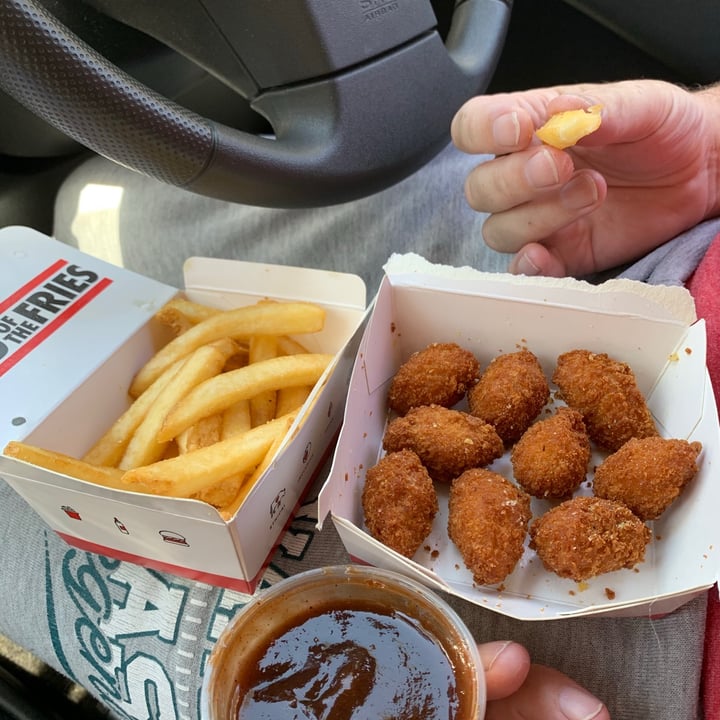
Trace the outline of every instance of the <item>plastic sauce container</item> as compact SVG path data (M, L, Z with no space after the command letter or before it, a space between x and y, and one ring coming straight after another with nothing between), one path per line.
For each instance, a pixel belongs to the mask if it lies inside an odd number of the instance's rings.
M202 720L357 720L391 718L395 720L478 720L484 717L486 698L484 675L476 643L465 625L449 605L421 584L400 574L375 568L353 565L323 568L293 576L260 593L243 607L222 633L208 660L201 695Z

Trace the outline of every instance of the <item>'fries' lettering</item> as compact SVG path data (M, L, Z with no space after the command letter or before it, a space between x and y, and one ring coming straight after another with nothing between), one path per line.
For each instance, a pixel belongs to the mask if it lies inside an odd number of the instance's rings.
M91 271L83 269L75 265L68 265L64 272L58 273L39 290L31 294L13 308L13 312L39 324L43 324L60 312L74 299L98 279L98 275Z
M0 375L4 374L25 355L47 337L69 317L111 282L108 278L101 278L98 273L60 260L38 275L36 281L4 300L0 298L0 348Z

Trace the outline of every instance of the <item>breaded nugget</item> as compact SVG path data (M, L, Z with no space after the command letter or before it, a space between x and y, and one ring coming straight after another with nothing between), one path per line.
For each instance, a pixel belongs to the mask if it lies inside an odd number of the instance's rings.
M546 569L560 576L579 582L607 572L633 567L644 560L646 547L652 537L649 528L622 503L595 497L576 497L562 503L535 520L530 528L530 547L536 551Z
M451 407L463 399L469 387L475 383L479 375L479 364L473 353L454 343L434 343L415 353L399 368L392 381L388 394L388 406L400 415L404 415L413 407L432 404Z
M524 433L511 452L511 461L514 477L524 490L535 497L563 499L570 497L585 479L591 455L590 443L582 417L578 411L565 407L559 407L555 414L534 424Z
M504 454L504 446L494 428L482 420L464 412L435 405L412 408L405 416L396 418L389 423L383 439L383 448L390 453L405 448L413 450L424 464L433 480L448 483L467 469L488 465Z
M361 499L367 529L373 537L404 556L411 558L431 531L433 520L438 511L438 500L431 478L415 453L408 449L387 455L367 471Z
M474 582L478 584L493 584L503 581L513 570L523 554L528 525L531 518L530 496L499 474L483 468L476 468L465 472L452 482L449 497L448 533L451 540L457 547L467 568L472 572Z
M537 357L526 348L516 352L499 355L492 360L476 384L468 391L468 404L470 413L493 425L505 444L509 445L518 440L538 415L549 398L549 386Z
M658 433L644 397L638 388L634 374L629 365L611 358L606 354L579 349L560 354L552 379L559 389L558 397L582 413L590 437L600 448L613 452L619 448L632 437L640 438L654 436Z
M642 520L651 520L660 516L698 473L697 458L703 446L698 442L689 442L683 439L670 439L659 437L651 437L640 439L631 439L618 450L606 458L596 469L593 484L594 493L599 497L620 501Z

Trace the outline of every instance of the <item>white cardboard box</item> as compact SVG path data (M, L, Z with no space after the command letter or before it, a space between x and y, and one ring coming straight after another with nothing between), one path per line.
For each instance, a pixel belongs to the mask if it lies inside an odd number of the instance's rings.
M366 314L365 286L360 278L347 274L192 257L185 264L186 295L193 300L226 309L252 303L262 298L315 301L328 311L324 330L301 339L310 351L337 353L335 362L308 400L298 434L278 456L231 522L225 522L213 507L197 500L175 499L109 489L0 456L0 474L62 538L76 547L252 593L278 540L313 477L332 448L341 423L348 382ZM100 261L25 227L0 230L0 411L0 447L13 438L80 457L128 405L127 389L134 374L166 338L150 318L163 303L177 294L178 290Z
M596 287L580 281L521 278L432 265L414 255L391 257L362 341L351 380L347 409L330 475L320 495L320 518L329 512L350 555L357 560L406 573L432 586L514 618L540 620L593 614L652 615L669 612L713 585L718 575L720 485L717 481L720 448L717 411L705 364L705 323L695 320L693 300L683 288L659 288L617 279ZM366 469L378 461L387 418L386 395L390 380L403 360L431 342L454 342L472 350L484 368L493 356L525 346L536 354L549 378L559 353L580 347L603 353L630 363L663 435L703 442L699 474L670 509L651 525L654 537L638 569L609 573L579 584L547 572L529 547L513 573L499 586L475 586L459 554L447 536L447 488L439 487L440 510L430 536L411 561L375 541L364 529L360 498ZM490 467L512 478L508 453ZM547 501L532 500L535 516L549 507Z

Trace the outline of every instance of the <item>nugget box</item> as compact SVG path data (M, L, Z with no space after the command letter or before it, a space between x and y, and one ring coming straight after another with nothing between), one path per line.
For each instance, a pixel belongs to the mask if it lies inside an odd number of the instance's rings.
M534 621L585 615L653 615L671 611L713 585L718 576L720 535L717 513L720 505L718 416L706 369L704 322L696 320L691 296L682 288L658 288L625 280L613 280L597 286L571 280L522 278L433 265L414 255L391 257L362 341L351 380L345 417L330 475L320 495L320 518L329 513L350 555L359 561L400 571L439 589L511 617ZM559 353L579 348L602 352L630 364L663 436L702 441L699 472L680 497L651 527L653 536L644 562L631 569L608 573L578 584L547 571L527 544L521 561L501 585L477 586L447 534L447 486L437 486L440 508L430 535L412 559L404 558L373 539L365 530L361 501L365 471L382 456L381 442L388 418L386 395L392 377L405 358L433 342L455 342L475 353L483 369L494 356L526 347L537 355L549 380ZM513 479L508 452L489 468ZM579 494L591 494L592 467L602 458L594 457ZM549 501L532 499L535 518L551 507Z
M341 422L349 377L366 315L365 285L358 277L332 272L191 257L185 264L185 294L189 299L225 309L250 304L267 297L279 300L308 300L322 305L328 313L323 331L300 338L310 352L335 353L335 359L303 407L288 442L232 519L226 523L214 507L198 500L163 497L105 488L0 455L0 474L60 536L73 546L239 590L252 593L278 540L312 478L331 451ZM127 389L134 374L168 338L151 316L179 290L103 262L27 228L12 227L0 231L0 386L3 401L0 410L0 446L17 439L80 458L129 404Z

